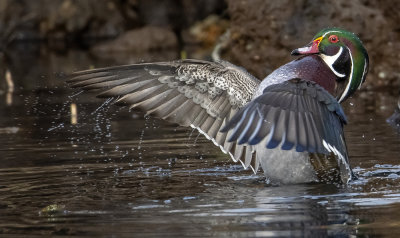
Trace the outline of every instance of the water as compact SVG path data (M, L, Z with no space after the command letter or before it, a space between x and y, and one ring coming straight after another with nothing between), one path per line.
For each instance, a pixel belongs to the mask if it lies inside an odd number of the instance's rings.
M69 89L58 75L63 72L115 63L108 61L95 61L83 52L70 52L62 54L35 51L33 55L12 55L0 68L9 70L14 84L14 91L9 94L2 74L0 80L0 236L7 237L47 235L52 236L127 237L182 237L187 236L212 237L265 237L288 236L322 237L329 236L378 236L397 237L400 232L400 136L397 130L384 122L394 109L396 98L385 92L361 93L344 104L350 123L346 127L346 136L352 166L360 179L345 187L337 187L333 185L315 184L284 186L271 186L266 184L261 174L255 175L234 163L201 135L191 129L183 128L152 118L145 118L142 113L111 105L90 95ZM151 60L164 60L157 56ZM70 113L76 109L78 114Z

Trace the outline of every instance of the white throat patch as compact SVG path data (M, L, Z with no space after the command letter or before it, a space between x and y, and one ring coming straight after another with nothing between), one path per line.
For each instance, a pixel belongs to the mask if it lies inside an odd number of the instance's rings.
M341 78L347 76L344 74L342 74L336 71L333 67L333 65L340 56L343 51L343 47L340 47L339 51L334 55L333 56L329 56L324 54L320 54L320 56L322 59L329 67L336 76L341 77Z

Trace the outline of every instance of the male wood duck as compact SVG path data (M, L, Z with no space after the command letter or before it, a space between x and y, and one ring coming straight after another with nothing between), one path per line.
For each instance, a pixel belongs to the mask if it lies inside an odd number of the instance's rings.
M235 161L240 161L245 168L251 167L255 173L261 166L269 182L277 184L310 183L308 182L348 183L354 176L350 167L343 129L347 120L340 104L357 90L365 80L368 70L369 59L367 52L359 38L353 33L337 28L329 28L319 32L307 46L293 50L292 55L301 55L297 59L282 66L260 81L242 68L225 61L211 62L199 60L183 60L168 62L136 64L89 70L73 73L68 81L74 87L99 92L98 97L114 97L118 104L130 105L130 108L139 108L151 115L185 126L190 126L198 130Z

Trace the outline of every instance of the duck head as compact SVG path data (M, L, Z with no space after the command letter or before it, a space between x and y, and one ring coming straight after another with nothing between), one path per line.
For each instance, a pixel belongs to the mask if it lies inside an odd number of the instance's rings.
M343 101L355 92L362 84L365 80L368 71L369 63L369 58L367 52L360 39L355 34L339 28L327 28L317 33L309 44L304 47L293 50L291 55L318 55L336 76L337 76L335 94L336 98L339 102Z

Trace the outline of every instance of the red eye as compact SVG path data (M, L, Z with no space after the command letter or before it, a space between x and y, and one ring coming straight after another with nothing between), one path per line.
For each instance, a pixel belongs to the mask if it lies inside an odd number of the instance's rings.
M336 35L333 35L329 36L329 41L332 43L337 43L339 40L337 36Z

